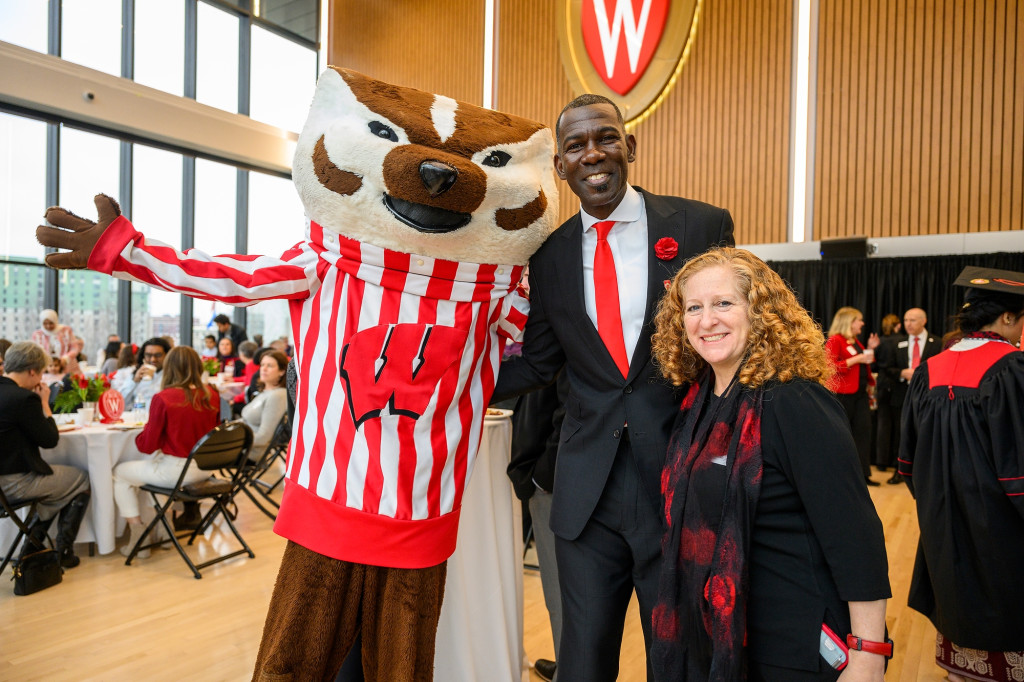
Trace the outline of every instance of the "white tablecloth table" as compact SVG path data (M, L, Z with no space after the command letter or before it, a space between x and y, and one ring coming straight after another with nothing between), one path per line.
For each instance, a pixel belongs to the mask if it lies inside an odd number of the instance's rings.
M98 424L61 433L56 448L39 450L44 460L51 464L63 464L73 466L88 471L91 488L91 498L89 508L80 528L76 541L80 543L95 542L99 553L106 554L114 551L119 522L124 523L117 515L113 495L112 471L118 462L139 459L144 456L135 448L135 437L141 429L117 431ZM0 546L7 547L13 539L16 529L13 523L4 519L0 532ZM55 525L51 530L51 534L55 532Z
M509 417L489 418L485 420L478 458L463 499L457 548L448 562L446 584L437 636L434 679L449 682L509 682L521 680L526 662L523 640L522 512L506 473L510 452L512 427Z

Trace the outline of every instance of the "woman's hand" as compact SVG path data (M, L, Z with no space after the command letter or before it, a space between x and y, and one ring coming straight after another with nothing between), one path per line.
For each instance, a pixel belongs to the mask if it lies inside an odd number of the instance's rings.
M866 346L869 349L873 350L880 345L880 339L878 335L873 332L869 337Z
M52 391L52 387L49 385L41 382L32 389L34 393L40 396L44 417L48 418L52 416L52 412L50 406L50 402Z

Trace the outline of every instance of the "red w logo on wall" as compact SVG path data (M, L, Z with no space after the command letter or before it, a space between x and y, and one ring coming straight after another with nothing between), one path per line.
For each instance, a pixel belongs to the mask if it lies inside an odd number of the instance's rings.
M340 361L340 377L345 383L352 418L357 428L366 420L380 417L387 407L387 414L407 416L416 420L424 413L437 386L443 380L457 381L459 363L468 335L467 331L451 327L426 324L395 324L378 326L356 333L343 348Z
M582 33L587 53L594 68L605 84L620 95L625 95L630 92L644 74L658 46L665 28L671 0L583 0L581 11Z

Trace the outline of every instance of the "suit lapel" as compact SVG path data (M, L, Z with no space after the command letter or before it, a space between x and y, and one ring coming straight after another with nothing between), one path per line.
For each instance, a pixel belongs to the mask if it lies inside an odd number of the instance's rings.
M686 250L684 225L685 217L672 206L657 196L635 187L643 195L647 217L648 239L648 279L647 300L643 325L637 344L631 359L627 380L631 381L643 371L650 359L651 348L650 339L653 329L653 320L657 310L657 306L666 289L665 282L673 277L685 261ZM655 247L662 238L674 240L677 245L677 253L673 258L665 260L658 258Z
M569 309L580 311L580 314L570 316L581 340L588 348L591 356L608 370L618 374L618 370L595 326L587 314L583 279L584 275L582 257L582 222L579 212L571 220L571 227L558 236L569 241L568 247L560 252L567 255L561 265L564 276L561 281L565 298L573 302Z

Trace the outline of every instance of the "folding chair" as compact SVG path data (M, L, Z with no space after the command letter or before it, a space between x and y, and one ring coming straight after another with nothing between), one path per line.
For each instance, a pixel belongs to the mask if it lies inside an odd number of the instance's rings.
M2 490L0 488L0 519L10 518L19 531L5 555L3 561L0 565L0 575L4 571L23 539L28 537L30 532L29 525L35 515L37 503L45 499L41 497L36 497L10 502ZM17 512L23 508L29 509L23 521Z
M283 473L271 483L264 482L261 477L267 473L279 458L283 465L287 465L287 453L291 438L292 432L291 420L287 411L282 417L268 446L258 465L258 472L253 479L253 483L263 491L264 496L269 496L283 481L285 477ZM275 506L280 506L275 502Z
M220 424L199 440L190 453L174 488L146 484L139 487L150 494L156 516L147 526L126 560L128 566L140 550L163 544L166 540L147 542L147 538L159 522L162 525L179 554L191 569L196 579L201 579L200 569L245 553L251 558L255 556L234 525L225 505L230 502L242 470L241 463L246 460L252 441L252 430L240 420ZM189 546L220 515L243 548L196 565L185 552L167 517L167 512L175 502L199 502L205 499L213 500L213 505L187 539ZM234 472L230 480L214 476L191 484L184 484L186 473L193 465L204 471L230 470Z
M291 427L288 415L286 412L279 422L271 439L259 459L254 462L250 459L243 463L243 474L239 481L239 485L233 496L240 492L244 493L254 504L261 511L271 519L276 521L276 510L281 506L271 495L283 476L273 483L264 482L261 477L267 473L278 459L285 463L291 435ZM266 508L260 499L269 506L273 506L273 510Z

